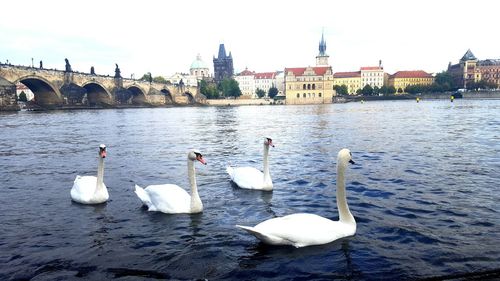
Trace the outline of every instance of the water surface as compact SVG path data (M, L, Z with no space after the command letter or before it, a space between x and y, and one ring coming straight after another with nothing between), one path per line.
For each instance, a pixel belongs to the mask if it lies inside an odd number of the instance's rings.
M36 280L111 279L137 280L206 278L212 280L256 279L287 280L310 279L339 280L414 279L499 270L500 180L500 101L456 100L453 104L448 101L395 101L304 106L203 107L27 112L0 115L0 280L32 279ZM234 224L253 225L270 218L298 212L310 212L332 219L338 219L335 200L336 154L343 147L351 149L356 164L347 169L347 191L349 206L358 223L356 235L326 245L302 248L266 246L237 228ZM191 148L198 148L207 160L208 166L197 165L197 180L205 212L195 215L171 215L147 212L133 192L134 185L174 183L187 188L186 152ZM271 136L276 146L270 153L270 166L275 189L271 192L242 190L233 186L224 171L227 164L261 167L263 136ZM70 201L70 191L75 175L96 175L98 146L101 142L108 146L104 179L110 194L110 201L100 206L86 206Z

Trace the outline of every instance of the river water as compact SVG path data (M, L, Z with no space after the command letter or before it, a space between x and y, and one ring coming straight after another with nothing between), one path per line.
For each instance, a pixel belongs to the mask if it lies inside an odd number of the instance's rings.
M0 280L108 280L200 279L219 280L333 280L404 280L466 274L482 274L500 271L500 100L456 100L453 104L448 101L393 101L304 106L188 107L141 109L122 109L9 113L0 116ZM302 248L266 246L245 232L235 228L236 224L253 225L270 218L298 212L314 213L334 220L338 219L335 200L336 154L343 147L350 148L356 163L347 169L346 182L348 203L357 223L357 234L326 245ZM133 191L134 185L174 183L187 188L186 152L191 148L199 148L207 162L207 166L197 165L197 180L204 209L203 213L194 215L170 215L146 211ZM243 190L233 186L224 170L227 164L261 167L263 136L272 137L276 147L270 150L270 165L274 186L274 192ZM108 146L104 177L111 198L105 205L89 206L73 203L69 196L75 175L95 175L97 170L97 153L100 142Z

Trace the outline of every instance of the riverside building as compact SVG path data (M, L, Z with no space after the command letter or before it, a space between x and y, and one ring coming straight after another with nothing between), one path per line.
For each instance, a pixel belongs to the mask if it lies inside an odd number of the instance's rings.
M405 92L406 87L416 85L431 85L434 81L434 77L430 74L424 71L420 70L414 71L399 71L389 76L388 84L396 89L396 93L401 93Z
M329 57L326 53L326 43L322 34L321 40L319 44L319 52L316 58L316 66L285 68L284 75L284 87L286 99L286 104L312 104L331 103L335 91L333 89L333 78L332 67L330 66L328 61Z

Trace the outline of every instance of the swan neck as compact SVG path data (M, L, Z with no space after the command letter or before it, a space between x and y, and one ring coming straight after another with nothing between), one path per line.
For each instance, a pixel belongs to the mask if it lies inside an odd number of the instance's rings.
M338 163L337 170L337 177L336 182L337 186L336 191L336 195L337 205L339 213L339 221L347 223L355 223L354 218L351 213L348 206L346 197L345 180L345 174L346 166Z
M264 183L268 183L272 181L271 180L269 168L269 162L268 158L269 152L269 145L265 145L264 143L263 165L264 179Z
M97 180L97 185L96 192L104 187L103 181L104 169L104 160L102 157L98 157L98 163Z
M188 160L188 173L189 181L191 189L191 212L197 212L201 211L203 207L202 204L201 200L198 193L197 184L195 174L195 164L193 160Z

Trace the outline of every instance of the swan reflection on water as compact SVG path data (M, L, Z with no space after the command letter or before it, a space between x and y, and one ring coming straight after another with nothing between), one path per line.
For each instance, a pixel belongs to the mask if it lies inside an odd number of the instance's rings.
M306 273L308 274L308 278L313 278L313 273L307 273L309 271L313 271L309 266L302 263L303 259L313 259L321 257L322 260L318 264L334 265L334 272L331 272L331 277L339 278L343 280L357 280L361 277L362 272L353 260L351 256L351 251L350 240L353 238L343 238L327 244L300 248L269 245L262 242L244 248L248 254L238 258L238 266L242 269L248 270L270 269L266 267L277 262L286 262L290 271L296 270L298 275L301 273ZM277 276L286 268L280 268L275 271ZM330 261L325 263L325 257Z

